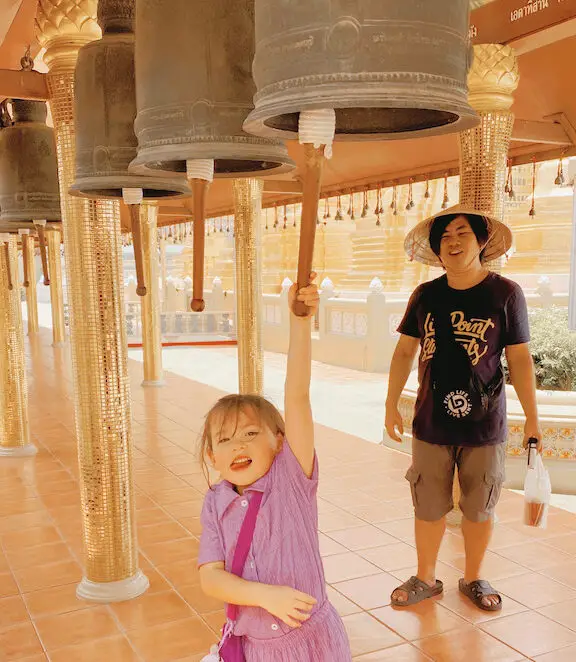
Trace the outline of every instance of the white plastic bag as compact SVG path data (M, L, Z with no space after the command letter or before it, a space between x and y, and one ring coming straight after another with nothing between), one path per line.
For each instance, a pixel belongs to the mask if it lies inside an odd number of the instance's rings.
M218 650L218 646L214 644L211 648L210 653L201 660L201 662L220 662L221 660Z
M525 507L524 523L528 526L545 529L547 524L547 520L548 510L551 498L551 485L549 473L545 467L541 455L533 448L529 448L529 463L524 485Z

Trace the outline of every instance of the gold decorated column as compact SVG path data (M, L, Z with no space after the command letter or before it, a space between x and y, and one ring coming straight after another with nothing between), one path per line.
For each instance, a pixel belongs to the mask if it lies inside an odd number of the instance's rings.
M164 236L161 236L158 241L159 245L160 274L161 284L161 311L166 313L166 296L167 292L166 287L167 274L166 240Z
M482 44L474 47L474 60L468 78L470 104L479 114L480 124L475 128L460 133L460 203L465 207L481 211L503 220L504 214L507 159L514 121L514 116L510 109L514 101L513 94L519 84L519 76L517 59L511 47L497 44ZM459 481L455 479L453 491L454 510L448 517L449 524L457 524L461 518L458 503L460 496ZM502 264L501 260L489 265L494 271L500 271Z
M263 181L258 178L234 179L236 270L236 319L238 351L239 393L244 394L262 394L263 390L262 308L261 240L261 220Z
M50 280L50 293L53 333L53 347L60 347L64 345L66 339L64 309L61 255L61 234L59 230L55 229L46 230L46 235L48 254L48 268Z
M491 214L499 219L503 219L504 211L506 170L508 153L514 120L514 116L510 109L513 103L513 94L519 84L519 76L517 59L511 47L497 44L483 44L474 47L474 61L469 73L468 79L470 104L479 114L480 124L475 128L460 133L460 203L464 206Z
M30 441L27 383L25 364L24 337L19 284L17 237L13 235L3 235L0 239L0 419L0 456L28 456L36 453L37 449Z
M132 463L131 407L127 363L127 341L125 323L119 204L112 201L92 201L72 197L67 193L75 177L74 80L75 67L80 47L101 35L96 20L97 0L40 0L36 22L39 43L45 48L44 60L48 68L47 79L57 144L59 175L66 260L76 423L78 444L83 532L85 547L85 575L77 590L78 597L99 602L121 601L135 597L147 590L149 583L138 567Z
M27 321L28 335L33 335L39 331L38 314L37 291L35 260L35 237L31 236L29 230L20 230L22 245L22 254L25 276L25 281L23 284L25 289L27 306Z
M144 268L144 276L147 287L147 294L141 298L142 340L144 363L143 361L144 377L143 386L163 386L162 351L160 317L159 272L159 257L157 227L157 218L158 210L155 206L143 204L140 208L140 219Z

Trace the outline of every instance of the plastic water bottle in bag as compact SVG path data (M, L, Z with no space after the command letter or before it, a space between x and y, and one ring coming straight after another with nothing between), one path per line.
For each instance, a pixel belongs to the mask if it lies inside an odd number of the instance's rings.
M528 468L524 485L525 508L524 521L525 525L542 529L546 528L547 522L548 510L551 498L551 483L549 473L545 467L541 456L537 450L538 440L531 438L528 443Z

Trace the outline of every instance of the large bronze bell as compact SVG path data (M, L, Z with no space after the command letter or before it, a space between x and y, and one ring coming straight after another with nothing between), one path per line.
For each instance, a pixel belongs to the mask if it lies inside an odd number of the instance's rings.
M194 269L192 310L199 312L204 309L203 293L205 206L208 184L213 177L237 177L276 174L288 171L294 167L282 142L248 135L241 126L253 106L254 85L251 74L254 45L254 0L136 0L136 74L138 113L135 123L135 131L138 138L138 155L130 167L136 172L165 171L187 173L194 196Z
M136 155L137 141L134 132L134 120L136 116L136 99L134 61L134 0L98 0L98 21L103 31L102 38L86 45L80 50L75 73L76 178L70 194L96 199L103 198L123 198L130 209L138 283L137 293L142 296L147 293L144 282L139 219L140 201L190 196L191 192L184 176L157 172L146 175L130 173L127 167Z
M134 128L138 139L138 156L132 164L134 171L164 170L186 173L186 160L215 159L214 171L215 177L234 177L263 175L287 171L294 167L282 142L254 137L243 132L242 125L253 106L254 85L251 74L252 60L254 52L254 0L136 0L136 76L138 113Z
M255 99L255 108L244 125L246 130L257 135L292 138L297 135L299 112L327 107L336 111L336 139L395 139L437 134L468 129L477 123L476 114L467 101L467 75L471 60L471 49L468 38L470 0L256 0L256 50L253 67L254 78L258 89Z
M20 227L30 226L34 220L44 220L50 222L61 222L61 215L56 147L53 129L46 125L47 111L45 102L13 99L11 103L12 111L11 117L8 108L8 103L3 103L0 112L0 221L14 224L15 232Z

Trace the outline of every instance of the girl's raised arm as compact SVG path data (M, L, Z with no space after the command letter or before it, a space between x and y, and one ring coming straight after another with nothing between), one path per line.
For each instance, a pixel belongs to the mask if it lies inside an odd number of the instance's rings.
M314 426L309 394L311 375L311 343L312 321L318 309L319 299L317 286L312 282L317 275L312 272L310 285L297 291L297 284L293 285L288 296L291 313L290 326L290 337L285 388L285 409L286 437L294 454L306 475L311 478L314 467ZM292 303L296 298L307 305L309 314L305 317L297 317L292 311Z

